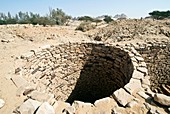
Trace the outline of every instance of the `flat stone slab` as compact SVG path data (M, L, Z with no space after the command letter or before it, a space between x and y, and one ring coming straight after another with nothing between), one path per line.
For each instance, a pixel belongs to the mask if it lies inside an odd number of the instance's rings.
M120 88L120 89L114 92L113 95L113 96L117 102L119 102L122 106L126 107L125 106L134 99L134 97L128 93L122 88Z
M170 106L170 96L167 96L163 94L158 94L157 92L154 96L154 100L159 103L166 106Z
M22 114L29 112L31 114L33 114L35 111L42 103L31 99L29 99L23 103L19 108L18 111Z
M143 67L137 67L137 70L143 73L144 73L145 77L148 73L147 68Z
M141 81L140 80L131 78L130 82L127 84L126 84L124 88L131 94L134 94L132 93L136 90L138 90L142 89L141 85Z
M144 92L143 91L139 91L137 94L146 100L149 99L151 99L151 97Z
M19 87L27 83L28 83L23 77L19 75L15 75L14 77L13 75L11 79L16 86Z
M97 107L107 107L105 106L109 107L107 106L112 107L117 106L117 102L112 98L108 97L100 99L96 101L95 101L94 105Z
M37 114L55 114L54 108L47 102L44 102L38 109L36 113Z
M144 77L144 73L142 73L136 70L135 69L132 75L132 78L139 79L143 79Z
M31 98L38 101L43 102L48 101L50 99L54 98L54 95L46 93L39 92L37 91L33 91L30 95Z
M54 109L56 114L62 114L63 110L66 109L68 108L66 107L70 107L70 104L62 101L56 101L54 105L53 106Z

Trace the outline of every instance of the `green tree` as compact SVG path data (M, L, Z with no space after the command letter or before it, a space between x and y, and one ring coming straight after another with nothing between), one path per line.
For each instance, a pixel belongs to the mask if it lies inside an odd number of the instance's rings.
M107 23L109 23L113 21L114 20L110 17L112 16L105 16L105 18L103 20Z
M67 15L62 11L62 10L58 8L56 9L50 9L52 8L49 9L50 15L49 13L50 20L53 20L54 22L54 19L57 25L62 25L66 22L68 22L66 21L72 17Z
M95 20L91 17L89 16L81 16L83 17L78 17L78 20L87 22L90 21L91 21L91 22Z
M150 16L155 19L159 19L170 18L170 11L169 10L167 11L154 11L149 13Z

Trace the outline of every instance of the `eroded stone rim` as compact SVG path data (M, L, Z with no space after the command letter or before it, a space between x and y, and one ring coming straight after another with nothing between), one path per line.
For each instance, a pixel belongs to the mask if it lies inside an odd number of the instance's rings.
M115 91L113 94L114 97L113 98L120 104L124 106L128 105L127 104L135 99L133 96L134 92L139 92L136 90L146 89L144 88L149 88L149 85L142 86L141 80L146 77L147 77L148 72L147 71L146 64L140 54L136 51L134 47L130 45L122 45L122 46L114 44L105 44L105 46L115 46L115 48L119 48L128 53L129 56L132 62L134 69L132 76L132 77L129 82L124 86L125 87ZM36 52L41 51L39 50L50 48L51 46L49 45L47 45L40 48L40 49L36 51L36 50L33 51L22 55L22 58L26 58L31 56ZM118 96L120 91L122 95L122 91L127 95L129 95L131 99L129 100L130 99L124 101L124 99L120 97L119 99L117 96L117 94ZM103 42L84 42L87 43L92 43L99 44L103 44ZM17 63L17 67L16 68L23 66L19 64L18 63L20 62L15 62ZM19 70L18 74L22 76L21 72ZM22 62L20 59L16 61L20 61L22 64ZM101 100L100 99L96 101L96 102Z

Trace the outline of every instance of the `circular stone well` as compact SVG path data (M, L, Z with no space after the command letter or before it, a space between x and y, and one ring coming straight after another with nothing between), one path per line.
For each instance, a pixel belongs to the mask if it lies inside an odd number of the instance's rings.
M128 51L124 51L124 49L117 46L107 44L97 43L69 43L67 44L61 44L54 46L47 46L38 51L32 51L31 55L26 57L22 56L22 61L24 64L20 71L25 79L31 83L36 84L36 89L41 92L51 93L55 95L55 99L65 101L71 103L75 100L94 103L97 100L112 95L114 91L125 86L129 81L131 79L134 68L130 57L129 56Z

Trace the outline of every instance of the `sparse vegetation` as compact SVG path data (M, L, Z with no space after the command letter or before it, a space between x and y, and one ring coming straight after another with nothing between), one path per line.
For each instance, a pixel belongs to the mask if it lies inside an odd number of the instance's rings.
M114 20L110 17L112 16L105 16L104 21L107 23L109 23L113 21Z
M62 25L67 22L67 20L71 18L71 16L69 16L64 12L60 9L56 8L58 9L51 9L50 7L49 12L50 13L45 16L41 16L38 14L30 12L22 12L20 11L19 13L14 16L11 15L9 11L7 15L3 13L0 13L0 25L11 24L32 24L34 25L39 24L44 26L49 25Z
M155 19L161 19L170 18L170 10L166 11L154 11L149 13L150 16Z
M89 22L83 22L75 29L77 30L81 30L79 31L85 32L92 29L96 29L94 28L97 27Z
M93 22L94 20L92 17L88 16L81 16L83 17L78 17L78 20L88 22L88 21Z

